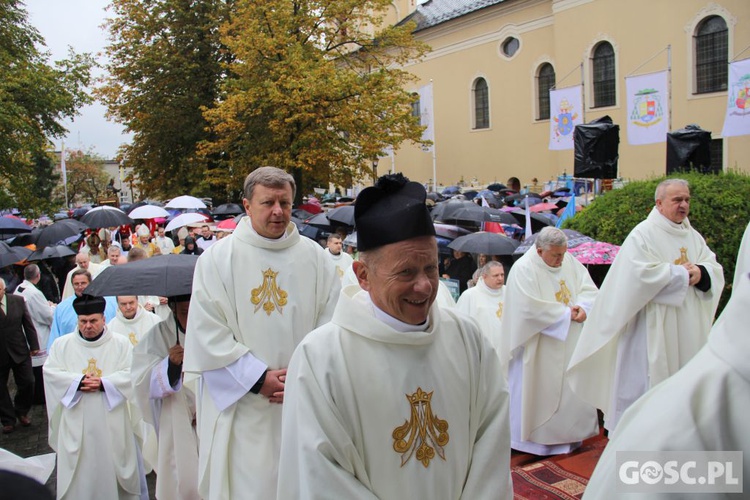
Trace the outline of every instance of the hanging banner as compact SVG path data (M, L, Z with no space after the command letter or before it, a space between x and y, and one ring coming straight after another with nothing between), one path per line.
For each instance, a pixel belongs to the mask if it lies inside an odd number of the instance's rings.
M728 97L727 109L722 134L723 137L746 135L750 134L750 59L743 60L730 63L729 68Z
M551 113L549 150L560 150L573 149L573 133L575 126L582 123L583 112L582 111L582 103L581 86L576 86L563 89L550 91L550 107Z
M639 145L665 142L668 131L669 114L668 77L667 71L625 78L626 85L628 118L627 123L627 133L629 145Z
M434 127L433 104L433 84L429 83L419 89L420 124L426 127L422 135L422 140L428 140L434 142ZM426 152L432 152L434 145L424 146L421 149Z

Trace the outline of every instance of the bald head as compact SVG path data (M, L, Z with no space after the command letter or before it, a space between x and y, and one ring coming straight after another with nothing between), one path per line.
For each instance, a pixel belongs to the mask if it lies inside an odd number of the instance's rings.
M78 267L85 270L88 270L90 263L90 257L88 253L83 252L76 254L75 262Z

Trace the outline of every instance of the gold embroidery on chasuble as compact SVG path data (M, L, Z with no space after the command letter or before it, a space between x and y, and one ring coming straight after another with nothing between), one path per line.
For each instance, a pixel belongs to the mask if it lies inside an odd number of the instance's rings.
M263 272L263 283L258 287L253 289L251 293L251 301L255 308L255 314L261 307L269 317L274 310L278 310L281 315L283 312L283 308L287 303L288 293L279 287L276 281L277 273L270 268Z
M102 370L97 367L95 358L90 358L88 361L88 366L81 372L85 375L88 374L95 377L102 377Z
M339 277L339 278L343 278L344 272L337 264L336 269L336 271Z
M687 254L687 248L681 246L680 251L680 257L674 261L675 266L676 265L681 265L689 262Z
M557 301L567 306L569 305L572 297L572 295L570 291L566 285L564 280L560 280L560 287L559 291L555 293L555 297Z
M128 336L129 339L132 345L135 346L138 344L138 341L134 332L130 332Z
M498 303L498 308L496 312L496 315L499 320L502 316L503 312L503 303L501 302Z
M439 419L431 410L431 399L434 391L426 393L419 387L416 392L410 395L405 394L410 406L410 419L393 431L392 436L394 440L393 447L394 451L401 454L401 466L405 465L416 452L416 459L422 463L424 467L428 467L436 452L445 461L444 447L449 441L447 421Z

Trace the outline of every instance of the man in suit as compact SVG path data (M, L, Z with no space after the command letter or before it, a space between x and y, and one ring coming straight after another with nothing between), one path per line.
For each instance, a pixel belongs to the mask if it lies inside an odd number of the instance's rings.
M31 426L31 421L27 414L31 408L35 383L32 368L31 356L36 355L39 350L39 343L36 330L23 298L5 293L5 281L0 278L0 421L3 427L2 432L6 434L13 432L17 417L22 426ZM9 372L12 368L17 389L15 400L11 401L8 385Z

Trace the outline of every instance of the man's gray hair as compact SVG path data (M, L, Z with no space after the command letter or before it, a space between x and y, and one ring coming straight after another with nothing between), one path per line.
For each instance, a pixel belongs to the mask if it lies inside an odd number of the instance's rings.
M35 279L40 275L40 271L39 267L35 264L28 264L24 269L24 279L28 281Z
M292 197L296 196L296 185L293 176L278 168L269 166L265 166L257 169L250 173L246 178L244 184L244 196L249 202L252 198L253 192L256 185L272 188L283 188L288 184L292 190Z
M536 247L542 249L548 249L553 246L567 246L567 238L564 232L560 229L548 226L541 230L536 239Z
M687 180L676 178L667 179L659 183L655 191L655 201L662 199L665 195L665 192L668 187L674 185L679 185L689 189L689 184Z
M499 267L504 268L504 267L501 262L495 261L490 261L482 267L480 271L480 276L485 276L489 274L492 268Z
M107 252L109 256L110 253L116 253L114 252L121 254L122 252L121 248L117 245L112 245L108 248Z

